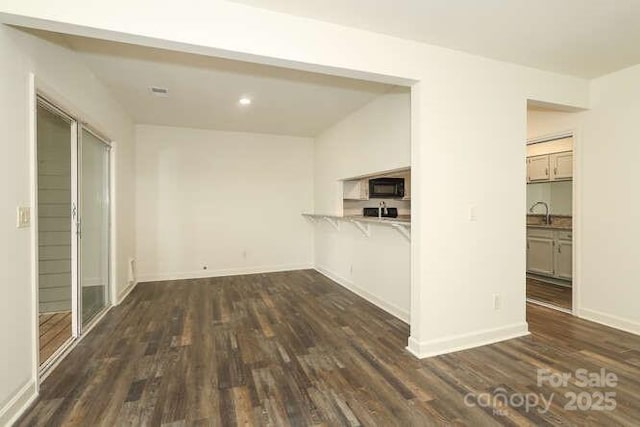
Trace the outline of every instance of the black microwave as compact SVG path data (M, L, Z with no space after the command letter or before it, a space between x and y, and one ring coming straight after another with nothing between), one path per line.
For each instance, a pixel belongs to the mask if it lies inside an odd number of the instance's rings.
M405 182L404 178L377 178L369 180L369 198L403 198L405 193L404 188Z

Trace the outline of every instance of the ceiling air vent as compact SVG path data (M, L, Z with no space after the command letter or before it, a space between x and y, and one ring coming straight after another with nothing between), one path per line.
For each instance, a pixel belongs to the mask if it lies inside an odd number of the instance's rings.
M150 91L153 95L161 97L168 97L168 92L169 92L167 88L157 87L150 87Z

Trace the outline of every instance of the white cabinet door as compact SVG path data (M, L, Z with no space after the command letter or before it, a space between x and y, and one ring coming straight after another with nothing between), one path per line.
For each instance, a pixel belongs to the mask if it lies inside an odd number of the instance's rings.
M359 180L343 181L343 199L352 200L369 200L368 183L368 179L363 179Z
M539 156L529 157L527 160L527 181L530 182L547 181L550 179L549 168L549 155Z
M360 199L363 200L369 200L369 180L367 179L363 179L361 180L360 181Z
M360 199L360 181L343 181L343 198L350 200L356 200Z
M572 279L572 242L567 240L558 240L556 244L555 263L555 276L562 279Z
M554 240L549 238L535 237L527 237L527 271L540 274L549 275L554 275Z
M573 152L564 152L550 155L551 171L551 180L563 180L572 179L573 175Z

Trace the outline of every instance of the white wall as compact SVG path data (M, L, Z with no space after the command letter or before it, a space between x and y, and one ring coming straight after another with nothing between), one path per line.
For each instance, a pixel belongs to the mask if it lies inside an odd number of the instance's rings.
M313 232L300 213L313 210L313 140L309 138L152 126L137 126L136 139L136 228L138 279L142 281L270 271L311 267L313 263Z
M578 222L576 260L578 278L576 307L579 316L640 334L640 313L637 302L640 298L640 291L637 285L637 270L638 258L635 246L640 236L640 199L637 195L637 184L640 180L640 173L637 164L640 154L638 119L640 115L640 66L636 66L593 80L591 84L592 98L592 109L579 113L529 111L529 136L533 138L574 129L577 135L575 143L576 182L579 194L574 194L578 210L574 225Z
M527 140L533 140L553 136L562 135L579 130L580 122L582 117L580 112L574 112L535 110L527 109ZM558 141L538 144L533 144L528 146L527 155L530 156L572 150L574 142L573 138L567 138ZM538 147L542 148L538 151Z
M117 186L116 191L117 214L114 219L117 230L116 263L116 283L120 291L127 285L126 259L134 255L133 220L129 216L134 207L132 186L133 162L133 126L119 105L115 103L106 90L70 51L8 27L0 25L0 127L3 131L0 175L0 286L2 286L3 308L0 313L0 375L0 425L4 425L12 415L34 392L35 318L33 303L31 259L31 229L16 229L16 206L31 206L29 73L33 72L59 100L83 113L83 117L118 142L115 153Z
M548 204L550 213L556 215L572 215L573 211L573 181L557 181L553 182L533 183L527 184L527 195L526 214L530 214L529 208L538 201L542 201ZM544 207L538 206L535 210L534 214L544 214Z
M583 118L581 148L582 188L582 241L581 252L582 278L579 297L580 315L638 333L640 333L640 288L638 284L638 262L640 258L637 244L640 238L640 196L638 190L640 179L640 169L637 164L640 159L640 129L638 125L640 114L640 65L592 81L593 107Z
M315 141L315 213L341 215L342 193L341 179L410 166L411 161L410 112L410 96L408 90L399 88L378 98L345 118L318 136ZM341 222L339 231L334 230L329 224L320 223L315 226L315 262L316 268L404 320L409 321L411 283L410 244L398 231L385 226L371 225L371 237L366 237L351 224ZM366 206L377 207L377 201L370 201ZM393 201L388 206L393 207Z
M371 79L388 83L412 83L412 211L415 219L412 230L411 352L422 357L509 338L526 333L525 310L525 219L521 209L525 202L525 145L518 143L526 138L526 99L586 108L590 99L588 81L492 60L407 40L225 2L203 2L192 0L166 4L158 9L151 0L132 3L124 0L93 3L90 9L80 0L61 0L54 5L33 0L5 0L0 13L3 22L20 23L97 37L303 69ZM494 294L502 297L501 310L493 310ZM476 211L475 220L470 220L470 210Z
M342 183L338 180L368 174L411 166L411 156L410 97L407 89L395 88L390 92L376 99L348 116L316 137L315 150L315 213L342 214Z

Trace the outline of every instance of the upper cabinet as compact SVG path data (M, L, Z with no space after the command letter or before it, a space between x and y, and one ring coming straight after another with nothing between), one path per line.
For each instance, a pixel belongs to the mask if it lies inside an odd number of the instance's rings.
M545 155L533 156L527 158L527 183L550 181L572 180L573 176L573 151L564 152Z
M368 179L359 179L355 180L349 180L343 182L343 199L350 200L369 200L369 194Z
M411 200L411 171L408 171L404 173L402 177L405 179L405 194L403 198L403 200Z
M551 180L568 180L573 178L573 152L563 152L563 153L550 154L551 174Z
M549 155L544 155L540 156L529 157L527 160L527 181L529 182L548 181L550 177L549 172Z

